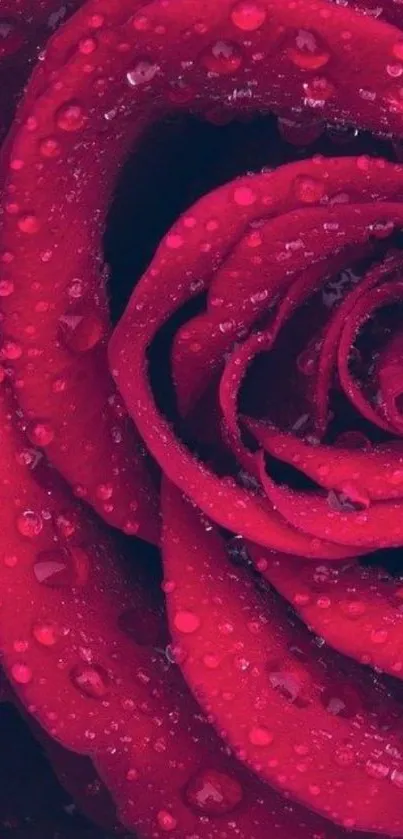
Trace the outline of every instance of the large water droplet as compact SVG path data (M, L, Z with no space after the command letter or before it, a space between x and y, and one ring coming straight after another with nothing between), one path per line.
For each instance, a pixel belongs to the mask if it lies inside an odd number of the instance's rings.
M274 736L267 728L260 726L256 726L251 729L249 733L249 740L251 744L255 746L264 747L269 745L273 742Z
M55 115L55 121L57 126L61 129L68 132L74 132L82 128L86 121L86 114L81 104L75 100L71 100L71 101L64 103L57 111Z
M267 12L261 3L255 2L252 0L241 0L241 2L237 2L233 8L230 16L232 21L236 27L243 31L250 32L254 31L260 28L266 20Z
M160 829L166 832L170 832L177 827L177 821L173 815L169 812L165 810L160 810L157 814L157 821Z
M25 685L30 683L33 677L32 670L25 663L17 662L11 666L11 675L15 682L21 685Z
M34 574L38 582L49 587L68 587L81 586L85 585L88 580L90 568L90 558L86 550L76 547L69 549L56 549L52 551L45 551L38 554L33 567Z
M243 789L239 782L231 775L208 767L193 777L185 788L184 795L186 803L197 813L212 817L224 815L234 810L241 802L243 798Z
M200 619L198 615L190 611L183 610L176 613L174 617L174 625L177 630L185 634L190 634L196 631L200 626Z
M148 60L144 60L138 62L127 74L126 76L128 83L131 87L135 87L146 84L152 81L159 71L160 69L159 65Z
M21 535L30 539L37 537L41 533L43 526L43 520L41 516L33 511L29 510L24 510L17 518L17 528Z
M53 428L49 422L45 420L40 421L35 421L30 424L27 429L27 435L30 441L35 445L42 447L48 446L54 439L55 434Z
M220 75L229 75L233 74L238 70L242 63L242 54L240 48L236 43L229 41L221 40L214 43L203 52L200 57L200 62L203 67L210 72Z
M295 178L294 183L294 188L296 196L305 204L311 204L316 203L322 199L325 193L325 185L322 180L311 178L313 177L300 175Z
M57 624L53 621L38 621L33 625L32 632L34 638L41 646L50 647L54 646L60 640L60 630Z
M292 37L289 41L287 47L287 53L292 62L301 69L306 70L316 70L325 66L328 62L330 58L330 53L327 47L317 34L310 30L299 29Z
M348 719L352 718L362 710L362 701L360 695L353 686L346 684L344 685L337 685L325 688L321 694L321 701L324 707L330 714Z
M73 668L70 674L71 681L78 690L84 695L90 698L98 699L102 699L108 694L110 681L106 671L101 665L83 665L79 664Z
M86 313L84 314L66 314L59 318L59 322L60 336L64 344L71 350L78 353L89 351L97 345L103 336L105 328L104 323L101 318L94 313Z

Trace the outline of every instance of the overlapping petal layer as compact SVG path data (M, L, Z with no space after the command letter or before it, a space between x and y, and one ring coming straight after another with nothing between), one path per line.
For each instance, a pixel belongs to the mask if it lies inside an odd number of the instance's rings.
M218 106L221 117L269 110L309 132L312 121L351 124L380 133L403 135L403 21L398 2L337 4L326 0L160 1L88 0L52 39L29 85L3 152L3 216L0 236L3 388L1 407L1 583L0 642L5 671L27 713L42 725L45 747L64 783L91 814L84 788L95 783L99 794L91 816L109 828L115 820L146 838L221 839L233 832L244 838L343 837L345 829L403 835L400 583L363 562L365 553L403 546L403 417L401 244L403 168L375 157L318 157L237 179L206 195L167 232L112 338L102 240L107 211L122 165L153 123L172 112L203 114ZM166 625L156 576L143 578L135 555L128 570L111 536L94 514L127 534L160 544L160 472L162 476L162 547L169 629ZM156 342L179 314L183 325L171 331L171 389L176 399L175 415L168 418L153 387ZM49 2L15 12L56 27L63 15ZM201 446L199 412L215 435L215 449ZM293 614L253 571L245 550L259 572L295 608ZM329 308L332 283L342 272L344 294ZM234 558L229 533L245 540ZM198 304L198 315L185 315L190 301Z

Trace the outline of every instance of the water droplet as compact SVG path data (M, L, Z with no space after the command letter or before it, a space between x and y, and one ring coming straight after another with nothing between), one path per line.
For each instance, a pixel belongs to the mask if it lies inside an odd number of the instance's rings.
M52 647L57 643L60 637L60 631L58 625L52 621L38 621L33 625L32 632L34 639L41 645L47 647Z
M252 0L241 0L241 2L237 2L233 8L230 17L235 26L243 31L250 32L254 31L260 28L266 20L267 12L263 5Z
M268 746L273 742L274 736L267 728L263 727L255 727L250 730L248 737L252 745L262 747Z
M339 716L343 718L350 719L358 714L362 709L362 701L360 695L352 685L345 684L341 685L330 686L324 689L321 694L321 701L327 712L335 716Z
M294 185L295 194L303 203L310 204L319 202L323 197L325 193L325 186L324 181L301 175L295 178Z
M32 671L27 665L21 662L17 662L11 666L11 675L15 682L19 684L24 685L29 684L32 680L33 676Z
M324 76L318 76L304 83L303 88L305 95L305 104L310 107L317 108L323 107L330 98L334 96L336 91L333 83Z
M87 552L83 548L73 547L75 548L40 552L37 556L33 568L34 575L38 582L51 588L83 586L87 583L89 577L90 565L90 558Z
M46 158L57 158L61 152L61 148L60 144L56 138L49 136L41 140L39 144L39 151L41 155Z
M40 223L36 216L32 213L25 213L18 218L17 225L21 232L28 234L34 234L38 232L40 228Z
M87 352L95 347L104 335L105 327L103 320L94 313L87 313L85 314L69 314L61 316L59 320L60 337L69 350L79 353Z
M65 103L56 111L55 118L56 125L62 130L69 132L74 132L81 129L84 125L86 121L86 115L84 110L80 103L76 100L72 100Z
M287 53L292 62L301 69L306 70L316 70L321 68L327 64L330 58L330 52L326 46L316 33L310 30L299 29L293 36L287 47Z
M53 428L49 422L45 421L36 421L27 427L27 435L30 441L35 445L42 447L48 446L54 439L55 434Z
M2 279L0 282L0 297L7 297L14 292L14 283L10 280L6 279Z
M221 40L216 42L205 50L200 57L200 64L210 72L220 75L229 75L233 74L238 70L242 63L242 55L239 47L236 43L229 41Z
M2 346L1 351L1 357L5 360L9 361L13 361L21 358L22 354L22 348L20 344L16 342L9 339L5 339Z
M379 762L368 760L365 765L365 770L368 776L375 779L380 780L385 778L388 776L390 769L388 766Z
M136 87L140 85L146 84L152 81L159 71L160 69L159 65L148 60L142 60L137 63L126 75L128 83L131 87Z
M71 515L66 512L64 512L57 515L55 519L55 525L60 536L66 539L71 538L74 534L76 530L76 525Z
M165 810L160 810L157 814L157 820L159 827L163 830L167 832L174 830L177 826L177 821L172 814Z
M80 53L84 55L89 55L93 53L97 48L97 40L93 37L84 37L79 41L78 48Z
M370 639L373 644L379 645L383 644L387 641L388 637L388 631L385 629L373 629L370 634Z
M401 76L403 72L403 68L402 64L396 63L392 64L388 64L386 67L386 70L389 76L393 78L397 78Z
M174 626L178 631L186 634L190 634L196 631L200 626L200 620L199 616L194 613L190 611L180 611L175 614L174 621Z
M269 682L272 688L279 692L286 700L297 705L297 707L306 707L309 703L308 697L304 695L303 685L293 673L274 669L269 664Z
M71 681L78 690L84 695L90 698L99 699L103 699L107 694L109 690L109 678L105 669L99 665L94 665L88 666L79 664L74 667L70 674Z
M361 617L366 611L366 607L365 603L359 600L351 600L349 601L340 601L339 605L342 612L349 618L353 620Z
M235 188L233 194L234 202L240 206L251 206L256 201L257 197L256 192L248 186L240 186Z
M231 775L214 769L207 768L193 777L186 786L184 793L186 804L199 814L211 817L224 815L233 811L241 802L243 798L243 789L239 782Z
M184 241L183 237L179 234L173 232L166 235L165 244L169 249L174 250L180 249L184 245Z
M113 493L113 484L99 484L96 489L96 495L100 500L107 501L112 497Z
M21 535L31 539L39 536L43 528L43 521L40 515L30 510L24 510L17 518L17 528Z

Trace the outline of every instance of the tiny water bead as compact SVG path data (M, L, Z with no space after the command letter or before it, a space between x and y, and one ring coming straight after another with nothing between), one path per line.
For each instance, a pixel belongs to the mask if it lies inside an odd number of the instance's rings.
M224 815L233 811L242 802L244 795L243 788L236 778L224 772L211 768L206 768L193 777L186 786L184 793L185 803L198 814L211 817Z
M102 699L108 694L110 686L110 679L105 669L99 665L94 665L88 666L79 664L74 667L70 673L70 677L73 684L85 697L96 699Z
M34 234L38 232L40 228L40 223L37 217L32 213L24 213L19 217L17 221L17 225L20 231L26 234Z

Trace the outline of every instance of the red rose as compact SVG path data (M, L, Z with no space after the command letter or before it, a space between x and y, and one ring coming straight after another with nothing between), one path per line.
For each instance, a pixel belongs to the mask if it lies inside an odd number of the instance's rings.
M40 16L21 45L13 17L3 32L16 43L5 60L22 68L43 37L43 22L58 29L36 66L4 146L0 291L2 311L0 641L7 688L79 808L105 829L127 830L147 839L168 835L182 839L342 838L348 830L402 836L403 738L400 550L403 544L403 368L401 248L403 169L396 159L403 130L403 17L398 3L264 0L154 0L86 0L68 21L52 2L39 4ZM122 168L134 149L135 175L129 189L140 189L142 167L153 174L159 190L164 145L158 138L157 124L191 114L219 125L216 136L225 136L227 122L237 117L243 127L255 113L275 113L267 139L273 148L261 161L254 147L249 168L231 149L222 164L193 180L185 200L175 194L153 221L165 232L148 243L147 267L112 335L107 262L118 263L119 240L115 230L104 253L102 236ZM139 539L161 548L164 581L159 587L159 562ZM119 529L131 540L124 560ZM112 306L122 308L123 288ZM183 160L192 160L182 139ZM34 13L26 2L20 17Z

